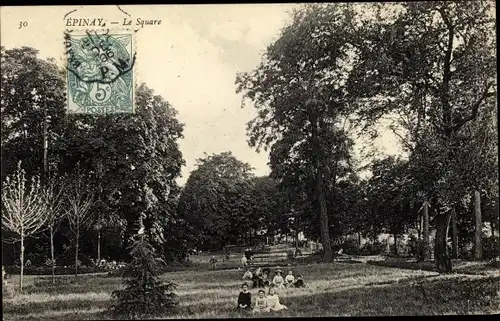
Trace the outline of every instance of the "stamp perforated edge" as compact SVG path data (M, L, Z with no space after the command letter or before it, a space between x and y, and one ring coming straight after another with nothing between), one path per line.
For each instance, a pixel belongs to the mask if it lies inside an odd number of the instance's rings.
M138 77L138 68L137 39L138 30L130 28L75 28L71 29L65 28L62 33L61 43L62 49L62 54L61 58L64 71L64 83L66 87L65 90L67 96L66 103L68 104L66 107L66 114L71 115L83 115L88 113L82 112L69 112L69 101L70 97L69 92L69 88L67 76L68 68L68 54L66 53L65 38L66 34L75 35L85 35L87 31L96 32L99 34L110 34L122 32L123 33L130 33L132 36L132 41L133 55L137 56L131 71L133 74L132 99L132 113L136 114L136 89L139 84ZM115 113L119 115L124 113Z

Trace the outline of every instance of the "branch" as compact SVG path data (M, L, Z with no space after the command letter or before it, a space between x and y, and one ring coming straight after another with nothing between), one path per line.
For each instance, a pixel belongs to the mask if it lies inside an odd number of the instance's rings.
M463 125L470 121L474 120L477 118L480 105L487 97L491 97L496 95L493 93L488 93L489 90L493 83L490 83L486 85L485 89L482 94L479 98L472 106L472 113L468 116L458 119L456 123L452 128L453 131L457 131L463 127Z

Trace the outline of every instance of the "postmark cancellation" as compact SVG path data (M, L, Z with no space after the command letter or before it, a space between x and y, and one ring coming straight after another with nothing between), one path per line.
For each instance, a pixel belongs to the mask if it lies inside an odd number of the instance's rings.
M69 114L98 114L131 113L135 112L135 78L134 67L136 59L134 30L85 30L83 31L66 31L64 35L64 42L66 57L67 106Z

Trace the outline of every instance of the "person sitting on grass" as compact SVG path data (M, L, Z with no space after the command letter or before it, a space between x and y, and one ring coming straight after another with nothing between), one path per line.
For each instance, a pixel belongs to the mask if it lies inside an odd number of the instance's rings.
M245 282L246 284L250 286L253 282L253 275L249 268L244 274L242 278Z
M301 287L305 287L304 280L303 282L303 277L300 273L297 277L297 279L294 283L294 286L297 288Z
M285 278L285 285L286 287L290 287L293 286L294 282L295 282L295 278L292 271L289 271L287 276Z
M262 276L262 286L264 287L267 282L268 285L269 287L270 282L269 278L269 274L265 272L264 272Z
M258 292L258 296L255 301L255 306L253 310L254 314L256 312L269 312L270 310L268 306L267 299L265 296L265 291L262 289L261 288Z
M279 298L278 295L277 295L274 287L270 287L268 295L269 294L266 299L267 299L267 303L268 307L271 311L279 311L287 309L287 307L279 302Z
M262 271L260 267L259 267L254 271L253 276L253 288L259 287L258 288L262 287L262 280L263 282L262 275Z
M247 311L251 310L251 294L248 290L248 285L244 282L241 287L243 291L240 291L237 303L238 304L237 309L241 311Z
M263 283L263 287L265 291L269 291L267 290L272 286L273 286L270 282L269 280L265 280Z
M273 283L275 287L279 288L283 288L284 286L284 280L282 276L281 275L282 271L279 269L275 272L276 274L273 279L272 282Z

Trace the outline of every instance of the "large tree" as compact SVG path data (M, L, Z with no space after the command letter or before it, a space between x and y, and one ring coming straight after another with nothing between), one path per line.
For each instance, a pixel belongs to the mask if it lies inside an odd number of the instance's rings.
M250 191L252 200L251 219L250 225L254 232L266 236L266 241L272 239L279 234L285 234L290 231L291 227L289 223L290 205L290 201L286 190L279 187L279 182L268 176L253 177Z
M55 168L57 160L50 147L65 132L64 119L65 115L64 111L65 101L64 79L62 71L57 66L54 60L43 60L38 57L38 50L28 47L9 49L1 47L1 56L2 73L1 82L1 116L2 180L9 174L15 171L17 163L21 160L28 177L37 174L43 177L43 137L44 117L47 117L48 155L48 168L49 172Z
M357 43L357 59L349 81L350 91L357 96L358 107L368 124L402 106L406 106L412 110L412 120L413 124L422 123L427 135L419 137L420 151L427 149L428 137L433 137L435 149L430 157L435 157L432 167L437 173L423 196L424 200L433 199L441 205L435 216L436 228L435 261L439 271L450 271L451 265L446 263L446 226L451 214L450 209L460 201L460 195L455 185L457 176L453 169L461 156L457 141L467 123L475 121L482 112L489 98L495 96L496 61L494 28L495 22L489 1L446 2L414 2L384 5L380 10L375 10L375 18L369 23L359 27L353 36ZM389 20L382 16L386 9L396 9Z
M242 92L244 99L249 99L258 111L258 116L248 124L249 145L259 150L262 146L271 148L271 166L274 176L281 180L290 175L304 177L314 188L313 200L321 223L321 235L325 261L330 261L332 257L329 228L330 225L326 197L338 178L341 162L349 153L350 144L342 125L348 111L347 94L344 87L348 72L347 68L350 57L349 30L352 28L345 17L352 9L346 5L324 6L306 5L292 13L292 22L282 30L278 39L269 45L260 65L253 72L238 74L236 81L238 85L237 92ZM286 173L286 166L292 169Z
M139 215L145 216L144 222L148 236L154 246L161 246L163 230L168 219L175 211L175 201L179 192L176 180L184 163L177 141L182 137L183 125L178 121L176 110L162 97L156 94L144 84L137 87L136 94L136 113L116 115L65 115L64 71L52 60L43 60L38 57L38 50L26 47L9 49L1 48L2 70L1 102L2 122L2 179L14 171L18 160L22 160L28 177L43 173L43 126L46 109L48 128L48 172L51 177L63 176L71 172L78 162L82 172L91 179L89 183L95 191L98 201L91 210L100 223L82 239L87 255L95 253L96 239L100 238L108 245L103 249L103 255L125 260L128 255L128 239L133 234ZM69 226L64 222L54 236L56 247L65 245Z
M175 211L175 199L179 192L176 180L184 163L177 141L182 137L183 126L176 118L177 112L169 103L143 84L136 89L136 115L90 115L75 117L68 125L67 131L55 148L63 161L59 169L61 174L70 171L78 162L83 171L87 172L92 179L90 183L97 192L98 201L93 210L99 218L98 235L118 225L123 235L121 239L123 258L127 258L127 249L140 216L143 215L146 235L154 246L161 247L163 231L165 222Z
M235 158L230 151L212 155L198 160L197 169L191 173L186 184L181 193L179 201L179 217L187 222L192 236L191 245L211 249L219 249L230 243L247 241L244 235L249 235L250 227L251 200L250 195L251 188L250 179L252 177L250 165Z

